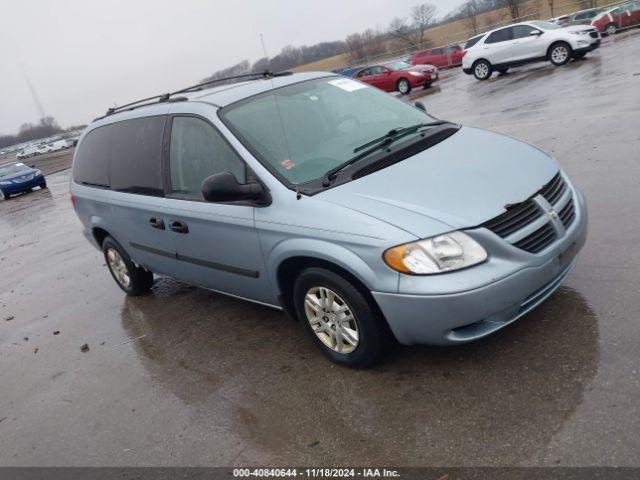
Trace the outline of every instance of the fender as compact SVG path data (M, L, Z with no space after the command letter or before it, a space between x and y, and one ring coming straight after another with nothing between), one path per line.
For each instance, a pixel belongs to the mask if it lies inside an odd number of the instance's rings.
M324 240L304 238L295 238L280 242L271 250L265 259L271 282L274 286L278 286L277 274L278 268L286 259L294 257L308 257L315 258L332 263L351 273L357 278L371 291L397 292L398 284L398 275L377 275L363 259L354 252L346 248Z

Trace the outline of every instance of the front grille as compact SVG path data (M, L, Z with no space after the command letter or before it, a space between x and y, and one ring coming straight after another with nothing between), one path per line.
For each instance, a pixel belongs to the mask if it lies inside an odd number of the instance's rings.
M546 202L552 206L559 209L558 216L567 230L576 218L575 206L572 198L561 202L569 186L559 172L531 198L519 204L508 207L506 212L481 225L502 238L507 238L540 219L548 208ZM531 253L537 253L543 250L558 239L558 229L554 227L552 220L553 210L547 212L549 220L534 231L512 243L516 247ZM545 201L538 197L544 197Z
M503 238L504 238L526 226L531 223L542 215L542 211L538 207L535 201L530 199L522 203L509 208L506 212L482 225L487 228Z
M554 205L564 193L567 187L566 183L559 172L551 181L540 190L539 194L543 196L551 205Z
M570 199L566 206L559 212L559 216L565 228L569 228L575 219L575 209L573 199Z
M539 252L552 243L556 238L556 234L554 229L550 223L546 223L545 225L516 243L513 245L523 250L533 253Z
M595 38L599 38L599 36L598 32L597 32L593 31L595 32L590 32L590 37Z

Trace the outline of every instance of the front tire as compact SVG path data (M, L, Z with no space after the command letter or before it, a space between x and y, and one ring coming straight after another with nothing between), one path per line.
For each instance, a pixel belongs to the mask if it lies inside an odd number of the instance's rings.
M4 193L0 188L0 202L1 202L9 198L9 195Z
M315 345L332 361L353 368L365 368L377 362L385 352L390 342L391 334L384 320L373 305L369 301L354 285L335 272L319 267L306 268L298 277L294 287L294 304L297 315L303 327Z
M607 35L614 35L617 33L618 29L617 25L614 23L610 23L605 29L606 36Z
M411 90L411 85L409 81L409 80L403 78L398 81L397 86L397 90L403 95L409 94Z
M567 64L571 60L572 56L572 48L568 43L564 42L559 42L552 45L549 51L549 59L553 65L557 66L561 66Z
M108 236L103 242L102 247L103 253L109 270L112 276L120 288L129 296L139 296L149 291L153 284L153 273L137 266L132 262L128 254L124 250L113 238Z
M482 81L488 80L493 72L493 67L488 61L484 60L478 60L473 67L473 73L476 79Z

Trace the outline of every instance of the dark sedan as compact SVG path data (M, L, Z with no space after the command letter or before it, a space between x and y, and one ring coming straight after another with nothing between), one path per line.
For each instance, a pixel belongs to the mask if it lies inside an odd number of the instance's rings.
M0 165L0 201L7 199L13 195L21 193L28 192L37 187L46 188L46 180L41 171L18 162L4 164Z

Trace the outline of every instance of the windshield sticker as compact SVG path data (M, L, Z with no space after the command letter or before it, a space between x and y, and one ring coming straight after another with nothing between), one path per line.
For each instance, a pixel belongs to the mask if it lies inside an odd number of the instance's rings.
M327 82L334 86L346 91L351 92L362 89L367 88L367 85L363 84L347 78L338 79Z
M295 165L293 161L289 159L286 159L281 162L282 167L289 171L291 169L296 166Z

